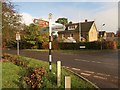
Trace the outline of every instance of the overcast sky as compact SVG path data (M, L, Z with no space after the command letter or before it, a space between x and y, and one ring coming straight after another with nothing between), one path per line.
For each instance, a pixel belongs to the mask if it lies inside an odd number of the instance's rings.
M23 22L27 24L27 25L31 23L32 23L34 18L41 18L47 20L48 18L48 14L50 13L54 14L53 15L52 21L55 21L59 18L63 17L68 18L68 21L77 22L81 22L85 20L86 18L89 21L95 21L98 30L100 30L101 29L106 31L115 32L118 30L118 2L13 2L16 6L17 4L16 8L21 15L23 15ZM104 22L105 26L103 28L102 25Z

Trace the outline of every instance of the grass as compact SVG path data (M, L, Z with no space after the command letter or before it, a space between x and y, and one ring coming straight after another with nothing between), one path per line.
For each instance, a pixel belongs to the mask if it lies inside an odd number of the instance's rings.
M27 73L26 68L19 66L12 64L14 63L9 62L0 62L1 63L2 63L2 87L5 88L20 88L22 84L23 87L25 87L25 85L23 81L20 79L25 75L26 71ZM30 58L20 56L19 58L24 61L27 61L28 63L28 67L35 68L43 67L45 68L47 73L47 77L45 79L46 88L58 88L56 84L56 65L54 64L52 64L52 72L49 72L48 62L46 62ZM95 88L92 85L85 81L81 79L77 76L76 76L72 73L68 71L62 67L62 76L61 87L59 88L64 88L64 78L66 75L70 75L71 77L72 82L71 84L72 88Z
M13 64L14 63L9 62L6 62L2 63L2 88L18 88L19 86L19 78L22 77L18 74L22 71L23 71L23 68Z

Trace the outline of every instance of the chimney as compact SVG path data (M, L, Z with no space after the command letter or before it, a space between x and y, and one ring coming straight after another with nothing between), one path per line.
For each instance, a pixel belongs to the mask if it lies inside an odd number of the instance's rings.
M85 22L87 22L87 19L85 19Z

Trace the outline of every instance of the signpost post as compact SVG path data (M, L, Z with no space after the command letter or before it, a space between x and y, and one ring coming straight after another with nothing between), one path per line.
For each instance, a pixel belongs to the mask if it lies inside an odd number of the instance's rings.
M52 31L52 26L51 21L52 17L52 13L49 13L49 70L51 73L52 67L52 56L51 52L52 46L52 35L51 37Z
M20 35L18 31L16 34L17 46L17 54L19 57L20 52L19 54L19 45Z

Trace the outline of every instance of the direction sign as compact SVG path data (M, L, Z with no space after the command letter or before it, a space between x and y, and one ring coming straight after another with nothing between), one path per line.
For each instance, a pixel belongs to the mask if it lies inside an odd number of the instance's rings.
M21 38L20 37L20 33L18 31L16 34L16 40L20 40Z

